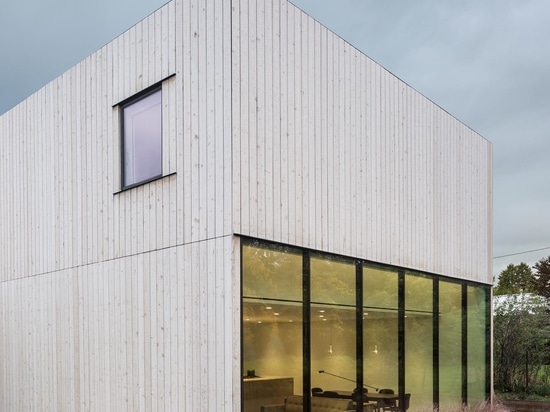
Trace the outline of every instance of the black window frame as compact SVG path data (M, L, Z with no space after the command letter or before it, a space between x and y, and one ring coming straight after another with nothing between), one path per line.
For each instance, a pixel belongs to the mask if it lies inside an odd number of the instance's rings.
M163 115L162 104L163 81L162 81L151 86L128 98L118 104L119 108L120 142L121 153L120 151L121 191L122 191L146 184L159 179L163 177L163 158L162 154L163 150L163 136L162 119ZM125 144L125 109L158 92L161 93L161 109L160 142L160 173L142 180L127 183L127 176L125 168L126 157L125 154L126 149Z

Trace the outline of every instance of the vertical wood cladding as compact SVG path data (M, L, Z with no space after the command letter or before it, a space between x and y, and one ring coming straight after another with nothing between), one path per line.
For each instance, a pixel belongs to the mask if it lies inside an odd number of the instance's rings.
M0 117L2 195L0 199L0 393L0 410L238 410L240 406L240 278L237 233L491 284L491 147L487 141L285 0L173 0ZM121 192L119 103L162 80L164 178Z
M240 347L238 323L239 291L231 230L231 203L230 54L231 6L224 0L173 0L0 117L2 195L0 199L0 359L0 410L181 410L237 410L239 405L239 366L233 355ZM119 110L116 104L163 80L163 179L121 192Z
M0 202L1 241L0 280L7 280L59 270L225 235L231 232L231 216L230 55L230 6L222 0L198 1L170 2L27 99L0 118L4 147L0 155L3 187ZM121 170L119 110L116 104L163 80L163 171L167 178L120 193Z
M236 0L233 7L232 66L233 74L234 232L262 238L488 283L492 283L491 256L491 145L479 135L324 27L284 0Z
M238 280L232 278L233 238L229 236L54 272L46 276L27 277L0 283L0 297L2 304L0 315L0 353L2 357L0 409L5 411L46 410L146 411L155 410L183 411L210 410L235 410L233 403L234 382L239 382L239 365L228 353L240 346L238 328L233 320L233 315L239 306Z

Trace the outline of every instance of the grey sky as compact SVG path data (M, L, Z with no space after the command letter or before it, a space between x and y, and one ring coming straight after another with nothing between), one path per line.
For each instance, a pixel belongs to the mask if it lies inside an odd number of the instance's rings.
M478 132L493 143L494 165L494 255L498 256L549 247L544 250L494 260L494 274L500 273L508 263L526 262L531 265L550 254L550 84L550 2L543 0L309 0L294 0L293 3L417 90ZM97 0L86 2L79 0L8 0L1 5L0 17L0 114L6 111L117 36L166 2L162 0Z

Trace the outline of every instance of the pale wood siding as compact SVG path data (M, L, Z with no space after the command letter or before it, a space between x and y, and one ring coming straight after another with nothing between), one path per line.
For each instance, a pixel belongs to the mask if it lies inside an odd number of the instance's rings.
M233 10L233 84L234 226L238 233L486 283L492 283L491 256L491 144L476 133L285 0L235 0Z
M240 350L240 289L237 240L231 234L232 187L231 182L231 4L223 0L173 0L0 117L2 195L0 199L0 410L199 411L240 409L240 369L237 354ZM121 192L119 102L163 81L163 179Z
M3 195L0 199L0 244L5 245L0 263L0 281L45 273L224 235L231 233L231 153L230 6L222 0L204 2L196 0L170 2L27 99L0 118L0 131L4 142L1 157ZM172 176L121 193L121 167L119 110L116 104L163 80L163 161L163 174Z
M0 356L2 360L0 409L4 411L47 410L143 411L160 410L178 411L221 410L237 410L239 384L239 361L230 354L240 348L239 325L232 320L239 307L238 278L233 278L232 258L234 239L228 236L220 238L56 272L48 276L29 277L0 283L0 295L3 309L0 313Z

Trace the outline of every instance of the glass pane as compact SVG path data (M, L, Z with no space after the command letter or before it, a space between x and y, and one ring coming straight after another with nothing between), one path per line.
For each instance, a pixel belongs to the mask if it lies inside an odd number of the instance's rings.
M277 245L267 245L256 243L258 244L243 244L243 297L249 297L279 299L297 301L302 301L302 255L300 251Z
M147 96L124 108L124 183L126 186L153 178L162 174L162 163L161 158L162 144L161 135L162 129L161 92L160 90Z
M244 411L259 412L261 405L283 404L287 395L303 393L302 329L303 325L302 296L302 255L293 249L257 243L243 245L242 252L243 298L243 377Z
M468 403L471 405L477 405L483 402L486 396L486 345L488 333L486 325L486 297L487 289L483 287L475 287L469 286L467 289L467 335L468 349L467 347L468 358L467 362L468 366Z
M312 256L311 261L311 302L317 302L335 304L340 304L355 307L356 295L355 263L326 257L316 256Z
M433 279L424 276L407 273L405 277L405 382L406 392L411 394L411 407L430 410L433 403Z
M355 276L355 263L351 261L337 260L322 256L312 256L310 264L311 272L311 377L312 387L321 387L324 391L337 390L351 391L355 388L356 372L356 339L355 294L356 285Z
M363 266L363 327L364 369L364 383L375 388L393 389L397 393L398 379L398 273L373 267ZM375 389L367 388L369 392Z
M439 395L440 406L442 410L446 410L460 407L462 403L462 352L461 348L462 338L462 285L455 283L440 281L439 286Z

